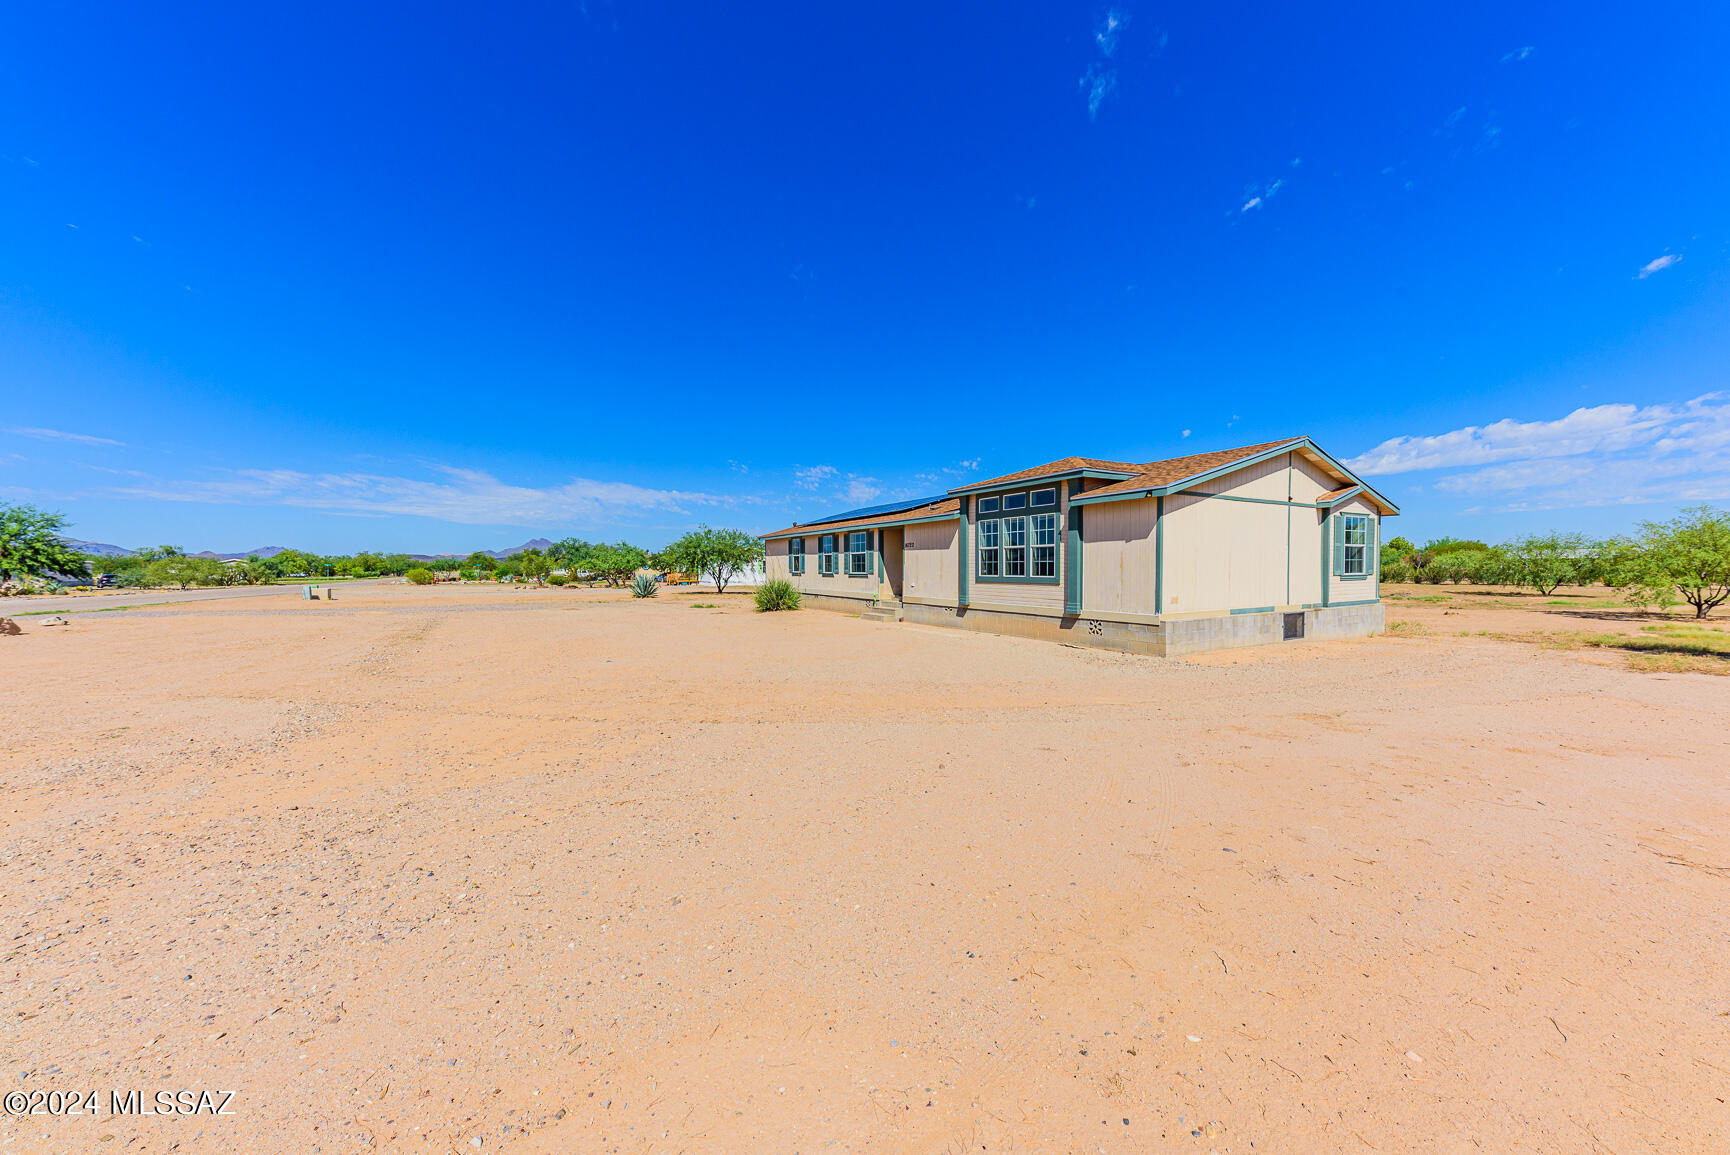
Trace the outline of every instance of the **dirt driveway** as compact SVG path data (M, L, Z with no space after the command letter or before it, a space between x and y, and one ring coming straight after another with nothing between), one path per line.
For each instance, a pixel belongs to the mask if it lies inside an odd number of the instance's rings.
M1174 662L814 612L756 616L743 597L377 585L335 602L227 600L86 616L0 639L3 927L0 1036L7 1090L100 1092L98 1117L0 1119L0 1144L31 1151L1144 1151L1722 1151L1730 1148L1730 677L1632 672L1622 660L1498 640L1425 602L1388 616L1437 622L1425 636L1309 644ZM228 1116L111 1117L109 1091L232 1090Z

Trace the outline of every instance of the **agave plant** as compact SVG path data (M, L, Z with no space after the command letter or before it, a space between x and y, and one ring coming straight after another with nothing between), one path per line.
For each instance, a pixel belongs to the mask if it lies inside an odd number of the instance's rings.
M653 576L646 574L638 574L633 578L630 588L634 598L650 598L658 595L659 584Z
M799 609L801 599L799 590L786 580L776 579L766 582L757 589L754 598L757 609L761 612L773 612Z

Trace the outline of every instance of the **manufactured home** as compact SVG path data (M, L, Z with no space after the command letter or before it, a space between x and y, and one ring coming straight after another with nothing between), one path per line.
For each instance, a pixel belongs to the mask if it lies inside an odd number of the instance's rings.
M951 490L942 496L853 510L767 534L767 577L793 582L809 607L863 612L874 618L956 626L1164 656L1301 639L1367 636L1384 626L1378 575L1381 518L1399 513L1394 505L1305 437L1298 438L1142 464L1072 457Z

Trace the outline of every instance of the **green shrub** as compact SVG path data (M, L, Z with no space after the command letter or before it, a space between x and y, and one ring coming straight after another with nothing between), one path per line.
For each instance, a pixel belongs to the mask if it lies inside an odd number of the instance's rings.
M780 579L775 579L766 582L756 590L754 597L757 610L761 612L770 612L799 609L800 605L800 593L791 583Z
M420 567L409 569L404 576L410 583L418 585L426 585L434 583L436 578L432 570Z
M570 580L566 574L560 573L554 573L549 575L546 579L548 583L554 586L565 586Z
M657 596L659 588L659 584L653 576L646 574L638 574L633 579L629 587L634 598L651 598Z

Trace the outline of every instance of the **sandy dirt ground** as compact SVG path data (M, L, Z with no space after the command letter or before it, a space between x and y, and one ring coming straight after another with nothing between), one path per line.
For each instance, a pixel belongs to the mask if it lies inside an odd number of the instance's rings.
M1295 645L1171 662L817 612L756 616L744 598L380 585L331 603L257 598L90 614L2 638L0 1091L100 1093L98 1116L0 1118L0 1152L727 1151L1665 1152L1730 1150L1730 677L1634 673L1620 658L1499 641L1461 615L1554 617L1550 609L1400 604L1389 617L1428 621L1428 635ZM227 1116L110 1116L112 1090L231 1092Z

